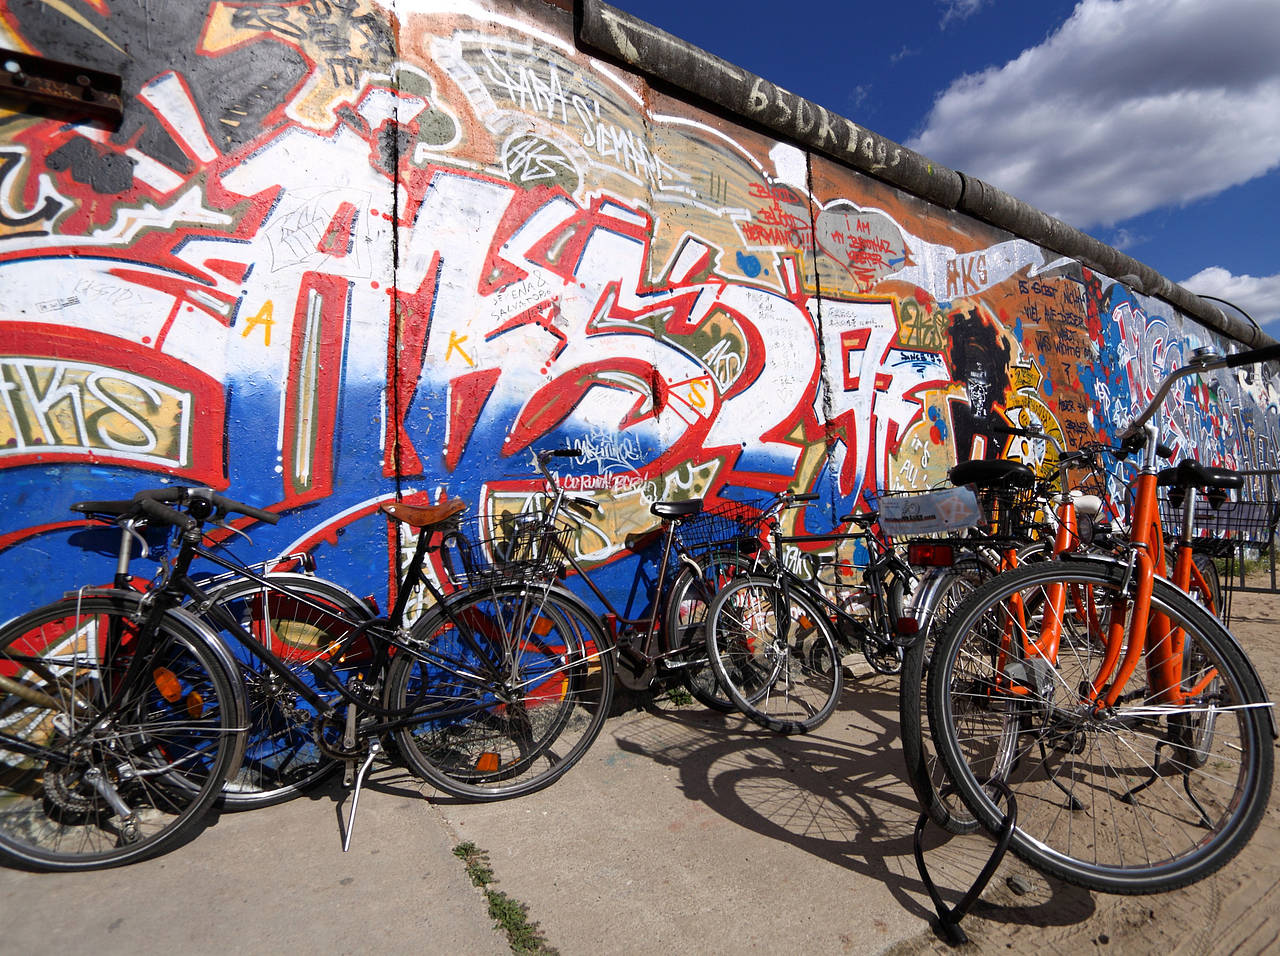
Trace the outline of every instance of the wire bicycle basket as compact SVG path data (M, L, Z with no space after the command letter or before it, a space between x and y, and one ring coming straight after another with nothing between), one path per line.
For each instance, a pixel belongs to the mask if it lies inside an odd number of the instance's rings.
M504 514L459 520L457 526L442 532L439 546L441 563L452 584L458 587L549 581L561 572L575 529L571 526L550 522L541 514Z
M696 556L712 553L721 554L743 554L757 549L761 538L764 502L732 501L710 508L680 522L675 529L676 541L685 549Z
M1229 499L1216 502L1207 497L1198 496L1194 508L1194 528L1192 546L1194 550L1218 556L1241 546L1257 549L1263 554L1271 547L1280 515L1280 504L1264 502L1248 502ZM1168 539L1175 540L1181 535L1183 520L1183 505L1167 494L1161 494L1158 501L1163 532Z

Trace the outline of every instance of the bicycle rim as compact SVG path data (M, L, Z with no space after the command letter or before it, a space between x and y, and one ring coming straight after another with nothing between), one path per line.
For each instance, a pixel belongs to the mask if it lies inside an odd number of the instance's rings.
M1250 665L1230 635L1203 609L1166 582L1156 581L1151 613L1165 618L1146 641L1143 659L1111 708L1098 710L1083 693L1097 676L1105 645L1100 632L1112 614L1128 617L1131 604L1122 598L1126 569L1101 561L1061 561L1000 575L965 600L940 641L929 679L930 725L937 746L964 799L985 826L997 827L1003 815L982 785L994 776L1004 781L1015 796L1018 820L1011 847L1029 862L1061 878L1099 891L1129 893L1158 892L1194 882L1221 867L1243 847L1264 814L1271 788L1273 757L1265 708L1270 706ZM1172 642L1185 633L1190 649L1181 673L1187 703L1176 706L1153 687L1147 666L1160 642ZM1052 662L1018 651L1024 640L1034 643L1053 631L1055 586L1068 590L1062 613L1061 644Z
M413 724L397 729L396 738L407 766L445 792L467 800L497 800L525 794L543 788L571 769L599 734L613 697L613 662L597 623L582 610L540 587L477 588L456 598L414 626L411 652L398 651L388 673L385 704L390 710L416 713Z
M270 588L245 579L216 590L214 598L248 633L305 684L327 699L336 698L336 692L321 686L307 667L322 651L330 650L330 663L341 679L360 670L372 679L373 650L359 626L371 617L367 607L347 591L322 579L295 573L272 573L264 576L274 585ZM338 768L340 762L323 752L317 741L319 716L315 709L258 658L234 641L228 641L244 682L250 721L245 753L239 771L226 782L221 802L229 809L242 810L277 804L312 789Z
M976 567L962 566L940 572L943 581L922 583L921 588L929 587L933 597L930 607L917 609L917 613L924 615L925 634L906 649L902 668L899 695L899 711L903 754L908 780L922 807L934 822L950 832L960 834L972 832L978 827L978 822L955 793L941 795L949 782L944 765L931 741L924 732L927 697L925 678L937 644L937 638L962 600L976 589L981 579L981 571Z
M834 710L843 682L839 657L828 621L812 602L797 590L785 595L771 578L739 578L722 590L713 603L707 624L707 642L716 676L741 712L754 722L781 735L810 732L826 721Z
M722 713L737 709L732 699L720 684L710 660L706 642L706 622L710 605L718 591L739 575L745 573L749 562L735 554L711 554L702 558L704 565L700 576L687 566L682 569L670 593L664 626L672 648L683 648L684 684L693 696L705 706Z

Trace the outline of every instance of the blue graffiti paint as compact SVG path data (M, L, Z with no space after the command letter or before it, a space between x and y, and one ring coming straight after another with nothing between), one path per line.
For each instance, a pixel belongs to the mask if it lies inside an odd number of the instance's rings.
M758 257L739 251L736 256L737 263L738 267L743 274L750 278L755 278L761 275L762 266Z

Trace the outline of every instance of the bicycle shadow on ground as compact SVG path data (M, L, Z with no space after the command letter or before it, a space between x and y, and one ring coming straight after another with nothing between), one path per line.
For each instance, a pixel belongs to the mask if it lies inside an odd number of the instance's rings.
M934 912L914 859L913 841L920 808L905 778L900 747L896 678L874 677L851 682L831 719L813 734L783 737L758 728L739 716L714 713L693 702L687 705L658 700L640 712L617 718L607 728L621 751L647 757L678 771L681 792L744 828L795 847L859 875L881 882L906 911L936 926ZM987 920L1046 926L1074 924L1089 919L1097 907L1090 892L1033 873L1010 856L984 894L999 902L979 901L971 912ZM923 840L927 868L946 904L954 906L971 886L992 851L993 841L984 833L953 837L930 823ZM1015 868L1035 892L1018 898L1004 885L1007 874Z

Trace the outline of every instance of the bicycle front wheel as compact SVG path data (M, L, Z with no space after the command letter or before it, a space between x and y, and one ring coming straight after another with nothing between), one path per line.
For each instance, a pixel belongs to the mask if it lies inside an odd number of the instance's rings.
M813 601L798 589L784 591L772 577L743 576L736 579L719 592L708 613L706 636L709 654L719 682L741 712L754 722L781 735L811 732L828 719L833 712L843 684L840 660L829 621Z
M569 770L586 752L599 733L611 707L614 682L613 660L599 625L588 610L545 588L512 586L467 590L415 623L408 648L398 649L388 670L384 706L407 723L395 732L400 751L410 769L447 793L467 800L490 801L523 795L545 787Z
M234 580L210 595L251 636L295 676L324 699L335 699L337 693L319 683L307 666L328 649L333 668L342 678L356 670L369 671L375 654L362 625L372 618L366 604L336 584L308 575L289 572L266 573L266 586L249 579ZM340 762L323 751L318 743L319 712L255 655L237 643L228 642L239 666L246 693L250 722L245 754L239 770L226 783L221 803L231 810L253 809L281 802L310 790L338 768Z
M21 616L0 630L0 852L21 867L66 871L126 864L165 852L192 834L238 759L243 742L244 702L231 662L194 620L179 611L165 614L156 635L143 634L136 594L70 597ZM154 647L130 676L127 672L137 653L153 641Z
M985 785L995 778L1006 784L1017 800L1013 849L1031 864L1065 880L1103 892L1138 893L1165 891L1196 881L1220 868L1244 846L1265 813L1272 783L1273 759L1265 694L1255 672L1230 634L1193 599L1157 579L1139 664L1110 707L1095 705L1089 687L1114 671L1103 659L1128 650L1107 633L1127 634L1132 611L1126 568L1107 561L1074 559L1032 565L996 577L962 603L938 643L928 683L930 725L934 741L965 802L986 827L997 828L1004 816ZM1161 666L1157 658L1181 646L1183 658ZM1155 674L1181 674L1177 693Z

